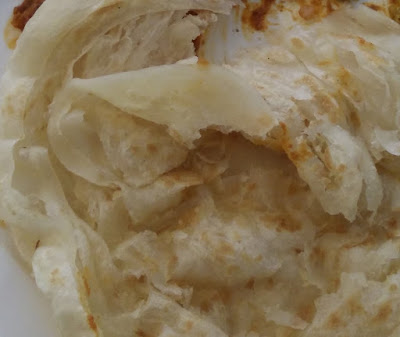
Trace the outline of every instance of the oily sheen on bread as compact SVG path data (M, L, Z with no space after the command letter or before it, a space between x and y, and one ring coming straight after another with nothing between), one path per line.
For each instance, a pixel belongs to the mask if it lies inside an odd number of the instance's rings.
M74 337L100 336L109 337L290 337L397 337L400 333L400 163L399 115L400 109L400 29L392 2L374 1L366 5L340 1L279 1L245 2L222 0L46 0L26 25L1 82L0 125L0 215L40 290L49 298L62 336Z

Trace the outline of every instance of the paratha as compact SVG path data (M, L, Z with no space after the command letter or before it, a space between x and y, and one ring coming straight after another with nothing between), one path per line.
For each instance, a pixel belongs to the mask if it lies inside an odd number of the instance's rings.
M0 129L0 215L39 288L50 300L62 336L147 337L188 336L192 337L331 336L394 337L400 335L400 195L399 191L400 37L396 1L376 1L365 4L348 1L278 1L244 2L225 0L45 0L26 24L1 82Z

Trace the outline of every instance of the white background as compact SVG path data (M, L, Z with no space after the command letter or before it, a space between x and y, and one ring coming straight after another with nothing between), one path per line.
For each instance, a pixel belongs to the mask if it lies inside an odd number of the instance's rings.
M10 252L4 231L0 231L0 337L57 337L59 334L54 323L48 301L42 295L36 287L32 279L28 273L24 272L22 268L12 256ZM12 12L12 8L18 4L19 0L0 0L0 21L1 33L3 33L5 25ZM0 74L2 74L10 54L4 42L3 34L0 34Z

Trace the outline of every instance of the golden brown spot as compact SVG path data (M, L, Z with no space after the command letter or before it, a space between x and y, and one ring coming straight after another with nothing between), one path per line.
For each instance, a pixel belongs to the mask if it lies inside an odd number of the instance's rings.
M254 191L256 189L257 185L256 183L252 183L247 186L248 191Z
M304 252L304 250L299 248L295 248L294 251L296 254L297 255L298 255Z
M59 269L57 268L53 270L50 275L50 282L54 285L63 285L64 283L63 279L61 278Z
M290 160L295 163L300 163L305 161L309 159L313 156L313 154L309 149L309 148L306 143L304 143L304 142L300 144L296 150L292 151L291 150L288 154Z
M373 244L376 242L376 238L374 234L369 234L366 238L361 241L357 242L350 243L343 245L343 248L347 249L351 249L356 247L372 245Z
M252 12L250 21L254 29L259 31L264 29L266 28L265 23L265 19L271 6L274 1L264 0L263 0L260 7L257 8Z
M338 73L338 79L340 84L345 88L349 88L351 84L352 80L351 74L349 72L346 68L342 67L341 67Z
M288 193L289 195L293 195L297 193L300 189L299 189L297 184L295 183L291 183L288 189Z
M350 227L346 224L341 222L337 223L335 223L325 227L320 231L316 234L316 238L319 238L323 236L328 233L346 234L348 231L348 227Z
M140 151L140 148L136 146L131 146L130 148L131 152L135 154L136 153Z
M207 60L203 57L200 56L199 55L197 64L200 66L206 67L210 65L209 61Z
M87 317L87 321L89 325L89 326L96 334L98 333L97 330L97 325L93 316L94 315L88 314Z
M198 55L199 51L201 47L204 43L203 37L204 36L200 35L195 39L194 38L193 42L195 53L195 55L199 56Z
M198 60L197 64L200 66L208 66L209 64L208 60L205 57L203 49L206 40L204 36L201 33L193 42L195 54L198 58Z
M384 12L385 11L383 7L376 4L370 3L364 3L364 5L376 11L380 11Z
M275 0L262 0L258 3L249 3L246 1L244 1L246 6L242 14L242 23L247 26L257 31L263 31L267 29L267 22L266 18Z
M187 15L196 16L198 16L198 12L195 10L189 10L187 13Z
M19 6L15 7L13 11L13 15L11 23L14 27L22 31L25 27L27 23L33 16L45 0L24 0Z
M151 336L142 330L140 329L136 331L136 335L140 337L149 337Z
M391 284L389 288L390 291L393 292L397 292L398 290L398 286L395 284Z
M143 284L144 283L145 283L147 279L146 275L141 275L137 280L138 282Z
M321 19L327 16L334 11L333 4L337 5L335 0L297 0L300 7L298 13L301 18L307 21L312 20L316 20Z
M395 239L397 235L395 234L397 233L387 232L386 234L386 238L389 239Z
M206 244L210 244L210 242L209 235L206 233L202 233L201 236L202 241ZM222 257L218 257L217 255L217 259L219 259Z
M232 295L230 290L228 289L221 289L220 292L220 297L222 301L224 304L228 304L231 299Z
M287 134L287 127L285 123L284 122L280 122L279 124L282 130L283 134Z
M292 38L291 41L294 47L300 49L304 48L305 46L304 42L300 39L295 37L296 38Z
M207 313L208 312L211 310L211 306L212 306L210 302L206 301L203 301L202 303L201 301L200 308L202 311Z
M240 267L235 265L231 265L227 267L227 273L232 276L233 275L238 273L239 271L240 273Z
M315 260L319 261L323 261L325 258L325 252L322 248L317 246L318 247L314 247L311 253L311 256L309 256Z
M356 110L351 109L350 112L350 121L353 126L353 127L358 128L361 126L361 122L360 119Z
M332 61L328 60L325 60L321 61L317 64L320 66L328 66L332 64Z
M310 20L314 18L317 14L316 9L314 6L308 5L304 5L300 7L299 12L300 17L301 17L306 20Z
M16 45L17 42L21 34L21 31L13 26L11 22L12 20L12 18L10 18L10 19L7 23L4 29L4 34L3 32L5 42L8 48L11 49L15 49Z
M36 244L35 245L35 250L37 250L39 248L41 240L37 240Z
M293 220L281 219L280 219L278 223L278 227L277 229L280 233L280 231L295 232L301 230L302 227L300 223L294 222Z
M0 228L6 228L7 226L5 222L6 221L0 220Z
M339 278L335 278L333 281L333 289L338 289L340 285L341 282Z
M353 298L348 301L348 306L350 310L350 314L353 316L357 315L364 312L364 309L360 303L358 299Z
M194 322L192 321L187 321L185 324L186 330L189 331L193 328Z
M333 269L335 270L339 270L341 266L341 256L340 254L336 254L334 255L333 264Z
M158 151L158 149L156 145L154 144L148 144L147 147L148 151L152 153L157 153Z
M78 286L79 300L85 311L85 312L89 312L89 307L86 295L85 296L85 291L84 287L83 282L80 282L81 278L81 276L80 272L76 272L76 277L78 281Z
M223 255L233 255L234 251L235 252L233 247L229 244L226 242L222 242L218 248L218 254Z
M398 23L400 23L400 1L398 0L390 0L389 11L390 18L397 22Z
M256 279L252 278L246 283L245 288L247 289L252 290L254 289L255 281L255 280Z
M236 23L238 23L240 19L240 15L241 7L239 5L235 5L234 7L233 5L233 12L234 18Z
M397 229L397 220L395 218L391 218L388 222L388 225L389 229L393 230Z
M349 226L347 224L343 223L338 223L334 225L333 229L335 233L341 234L345 234L347 233L349 228L348 228Z
M172 171L163 176L165 185L168 187L172 187L173 186L177 183L186 183L190 185L197 185L203 183L203 181L201 177L197 174L193 172L187 170L181 169L176 169Z
M257 122L266 127L267 127L271 126L272 122L272 121L271 117L267 116L263 116L259 118L257 118Z
M180 143L184 143L184 141L182 137L176 130L172 129L170 130L169 131L170 135L176 142Z
M337 168L337 171L341 173L343 173L346 169L347 168L344 164L340 164Z
M315 308L314 304L305 304L298 310L297 315L303 320L307 322L311 322L315 314Z
M337 117L335 113L337 110L335 104L335 102L334 104L332 98L329 94L318 92L316 92L315 97L321 108L320 107L319 113L322 115L328 113L329 117L332 122L335 122Z
M341 319L340 318L337 314L333 313L335 314L330 315L328 319L327 324L328 328L334 329L339 327L342 323Z
M380 323L385 321L388 319L392 312L392 307L390 303L386 303L382 305L378 311L377 315L373 318L373 322L376 323Z
M179 228L184 228L190 225L197 223L199 220L198 210L197 207L193 207L195 208L188 209L183 212L180 217L178 221Z
M90 296L91 290L88 282L86 277L84 276L86 275L82 275L83 280L85 289L87 296Z
M263 284L266 289L270 289L274 288L275 284L275 282L273 278L268 278L268 280L267 278Z
M178 263L178 257L175 255L173 255L170 260L168 264L169 271L170 270L174 270Z
M358 37L357 39L360 46L361 46L368 49L374 49L375 47L376 46L372 43L367 41L363 38L362 37Z
M326 148L323 154L322 158L325 165L328 170L334 170L335 168L335 166L330 152L329 148ZM343 171L338 169L338 171L342 172Z

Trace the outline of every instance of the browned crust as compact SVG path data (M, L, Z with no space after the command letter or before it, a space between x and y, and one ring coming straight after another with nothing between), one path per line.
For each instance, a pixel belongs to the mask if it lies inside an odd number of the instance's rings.
M24 0L20 5L14 8L11 23L14 27L22 31L25 27L27 23L33 16L45 0Z
M242 23L250 27L256 31L264 31L267 27L267 22L266 18L271 8L275 1L276 0L263 0L258 3L250 3L244 0L246 6L242 14Z

